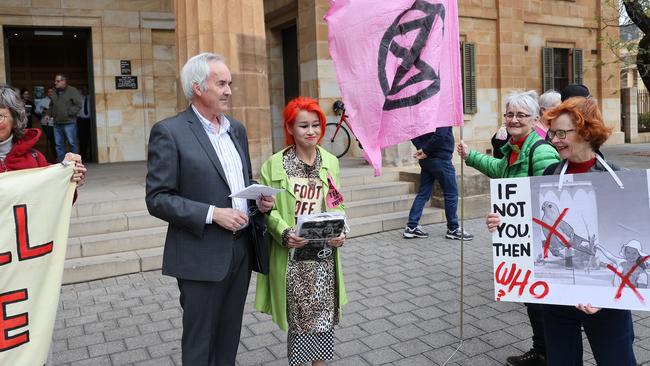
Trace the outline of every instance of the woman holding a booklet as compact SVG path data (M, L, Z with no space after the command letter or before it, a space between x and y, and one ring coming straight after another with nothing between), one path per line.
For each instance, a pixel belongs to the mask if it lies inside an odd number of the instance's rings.
M326 119L316 100L299 96L287 104L284 111L284 127L287 147L269 158L261 168L261 184L284 190L277 194L274 209L266 216L270 243L270 275L258 275L255 307L258 311L272 315L273 321L283 330L288 331L288 357L290 366L311 362L314 366L325 365L325 360L332 360L334 352L334 326L338 324L340 309L347 302L338 247L344 245L345 239L342 197L339 191L339 166L337 158L319 146L325 127Z

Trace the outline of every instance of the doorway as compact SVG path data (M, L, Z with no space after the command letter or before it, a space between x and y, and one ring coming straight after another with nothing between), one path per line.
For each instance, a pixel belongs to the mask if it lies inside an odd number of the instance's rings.
M79 120L77 129L78 141L80 148L86 147L86 151L79 151L85 162L97 162L96 125L95 119L91 32L90 28L76 28L70 27L60 28L38 27L4 27L5 63L8 84L16 88L29 91L34 106L31 121L33 128L42 128L43 117L42 108L47 102L47 89L53 87L53 81L57 72L67 75L68 84L81 91L86 90L88 104L82 104L82 112L88 112L89 120ZM47 156L49 161L54 161L52 142L47 139L44 133L36 147Z

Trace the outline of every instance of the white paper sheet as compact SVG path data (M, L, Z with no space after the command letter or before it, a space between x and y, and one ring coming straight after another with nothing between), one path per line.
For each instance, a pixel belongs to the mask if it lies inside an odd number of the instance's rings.
M263 196L273 196L278 193L282 191L282 189L277 189L263 185L257 184L253 184L240 191L232 194L228 197L235 198L242 198L252 200L254 200Z

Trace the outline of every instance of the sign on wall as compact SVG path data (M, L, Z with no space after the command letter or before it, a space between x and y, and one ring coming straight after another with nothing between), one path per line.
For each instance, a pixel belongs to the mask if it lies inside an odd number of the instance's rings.
M117 90L134 89L138 89L138 81L137 76L134 76L127 75L123 76L116 76L115 79L115 87Z
M597 307L639 310L650 310L650 181L650 170L644 171L616 171L625 188L620 188L609 173L597 173L565 175L560 186L560 175L491 180L492 211L501 214L501 223L493 235L495 300L569 305L590 304Z
M131 61L129 60L120 60L120 65L121 75L131 75Z

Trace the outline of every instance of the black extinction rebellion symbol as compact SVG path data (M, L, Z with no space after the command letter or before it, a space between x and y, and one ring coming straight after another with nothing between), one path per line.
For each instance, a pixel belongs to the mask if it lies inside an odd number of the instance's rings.
M382 38L379 50L378 66L379 72L379 81L386 99L383 106L383 110L391 110L415 105L437 94L440 89L440 77L431 66L421 59L422 50L427 43L437 17L442 20L444 29L445 9L442 4L432 4L423 0L416 0L412 7L399 15L387 30ZM395 71L392 86L389 82L386 67L389 53L402 61ZM400 45L395 38L402 36L412 31L418 32L410 48ZM402 22L403 18L412 19L414 15L421 15L423 12L423 16ZM420 72L409 73L413 68ZM412 75L408 79L404 80L408 74Z

